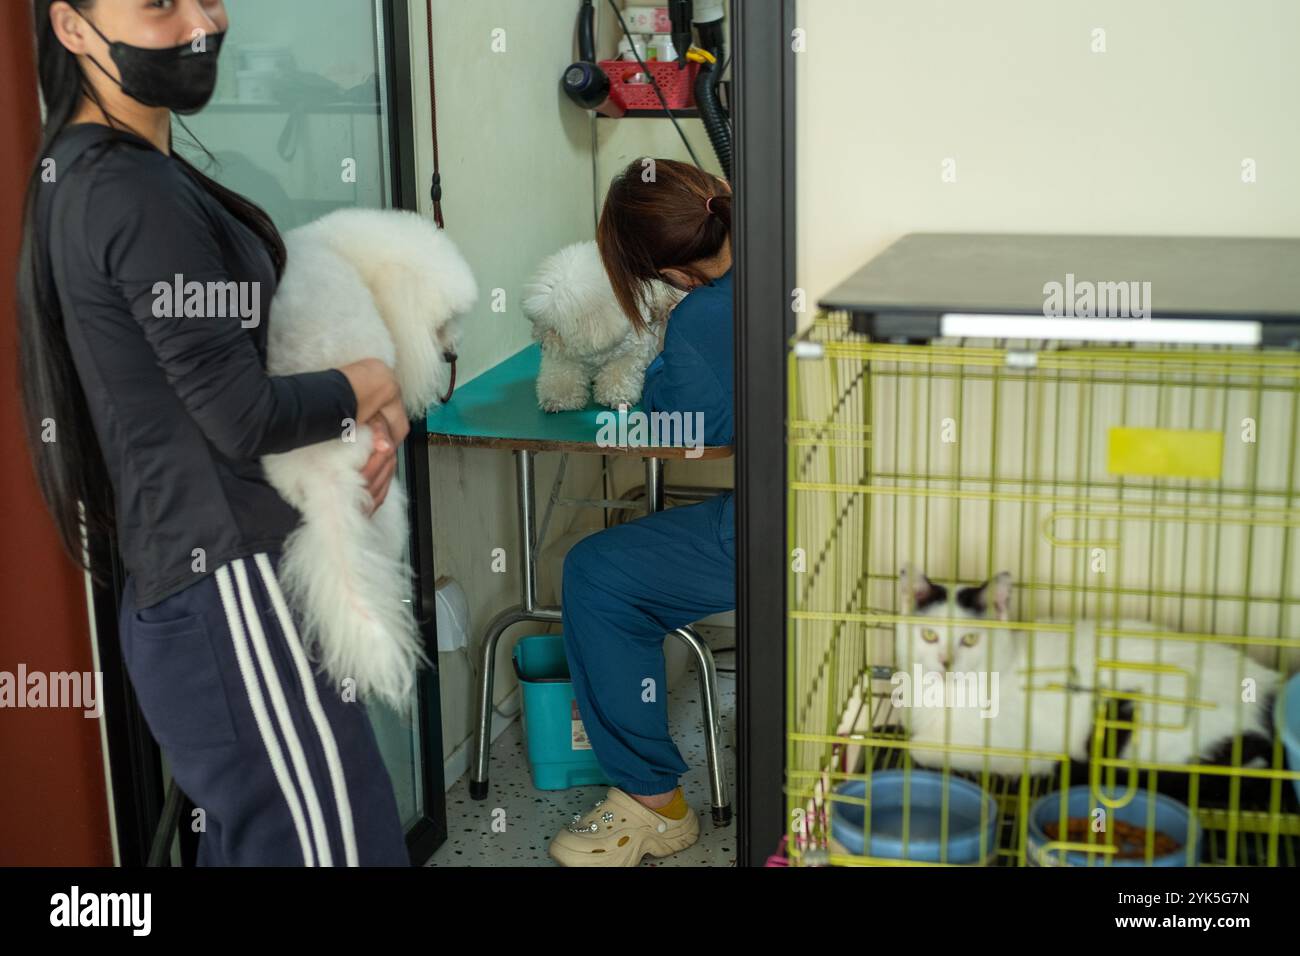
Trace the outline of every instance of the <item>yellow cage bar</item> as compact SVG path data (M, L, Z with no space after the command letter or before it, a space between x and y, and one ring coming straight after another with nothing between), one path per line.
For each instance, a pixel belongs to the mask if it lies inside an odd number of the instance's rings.
M1299 767L1289 767L1279 735L1262 743L1263 709L1283 710L1283 682L1300 667L1300 355L1263 349L973 341L891 345L853 334L846 315L822 314L789 356L788 475L787 808L790 865L1144 865L1182 857L1178 865L1296 865L1300 860ZM978 674L941 673L933 704L920 693L900 703L917 637L953 663L960 647L985 648L990 664ZM916 571L958 593L1010 572L1010 608L1001 619L988 609L999 591L963 591L989 618L930 617L907 605L938 593ZM977 723L954 694L977 685L981 678L1025 716ZM1166 822L1169 799L1189 813L1185 828ZM1203 756L1168 761L1181 741ZM1003 674L995 657L1010 647L1018 655ZM1050 796L1080 785L1088 790L1078 801ZM1230 720L1234 731L1220 741L1210 730ZM1080 761L1077 726L1088 728Z

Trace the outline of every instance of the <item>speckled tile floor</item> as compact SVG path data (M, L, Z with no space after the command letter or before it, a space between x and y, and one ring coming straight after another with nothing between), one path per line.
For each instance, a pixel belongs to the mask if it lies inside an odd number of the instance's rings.
M481 802L470 799L467 774L447 791L449 839L430 860L429 866L479 866L542 867L555 866L546 853L550 838L577 813L584 812L605 794L606 787L589 786L560 791L539 791L533 787L527 764L521 726L517 719L493 744L489 797ZM716 650L716 666L729 671L718 674L722 727L723 763L733 808L732 822L724 828L715 827L711 818L699 689L693 665L669 695L669 719L672 736L691 770L682 778L686 799L700 816L701 836L694 846L664 859L646 858L641 865L678 867L735 866L736 849L735 810L735 758L730 746L735 709L735 652ZM699 627L700 636L714 649L734 648L734 629ZM493 832L492 824L497 807L505 812L505 832Z

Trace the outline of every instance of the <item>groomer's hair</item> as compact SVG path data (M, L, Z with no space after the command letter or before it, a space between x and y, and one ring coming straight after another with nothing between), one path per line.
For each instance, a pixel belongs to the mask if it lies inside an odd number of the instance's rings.
M672 267L704 283L711 280L691 264L718 255L731 231L731 195L720 187L718 178L693 165L673 160L642 158L633 161L611 182L597 230L597 245L618 303L638 333L645 328L641 310L649 303L650 281L660 279L660 270Z

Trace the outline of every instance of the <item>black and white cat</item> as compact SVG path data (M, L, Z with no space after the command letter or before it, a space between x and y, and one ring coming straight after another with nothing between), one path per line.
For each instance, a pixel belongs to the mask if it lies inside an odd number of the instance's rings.
M1118 703L1114 718L1134 725L1116 736L1115 757L1174 765L1231 763L1233 738L1242 737L1241 765L1272 756L1272 703L1282 675L1231 647L1218 642L1127 636L1135 632L1161 630L1146 621L1044 621L1026 628L972 626L973 622L1009 622L1013 579L1006 571L980 586L949 589L905 568L899 578L901 613L934 619L924 623L897 623L895 687L920 675L933 682L928 698L923 687L904 697L905 705L899 713L911 742L958 745L972 749L947 755L953 769L1011 775L1053 773L1061 763L1050 754L1067 754L1076 765L1089 761L1099 692ZM918 764L941 766L945 753L921 747L910 750ZM980 674L992 696L991 702L967 693ZM1098 636L1098 628L1123 630L1125 637ZM945 682L926 674L951 675Z

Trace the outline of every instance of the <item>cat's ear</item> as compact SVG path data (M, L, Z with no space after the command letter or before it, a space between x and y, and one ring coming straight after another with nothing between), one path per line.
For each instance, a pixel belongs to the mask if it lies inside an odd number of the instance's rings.
M992 606L997 617L1004 621L1009 620L1010 614L1010 604L1012 593L1013 581L1011 573L1003 570L991 581L992 595Z
M946 591L942 586L933 584L923 573L916 572L910 565L905 565L899 573L899 589L901 604L905 612L909 610L918 610L932 603L946 599Z
M977 588L965 588L958 592L957 600L959 604L982 615L994 617L1001 620L1008 620L1012 590L1012 575L1008 572L1004 571Z

